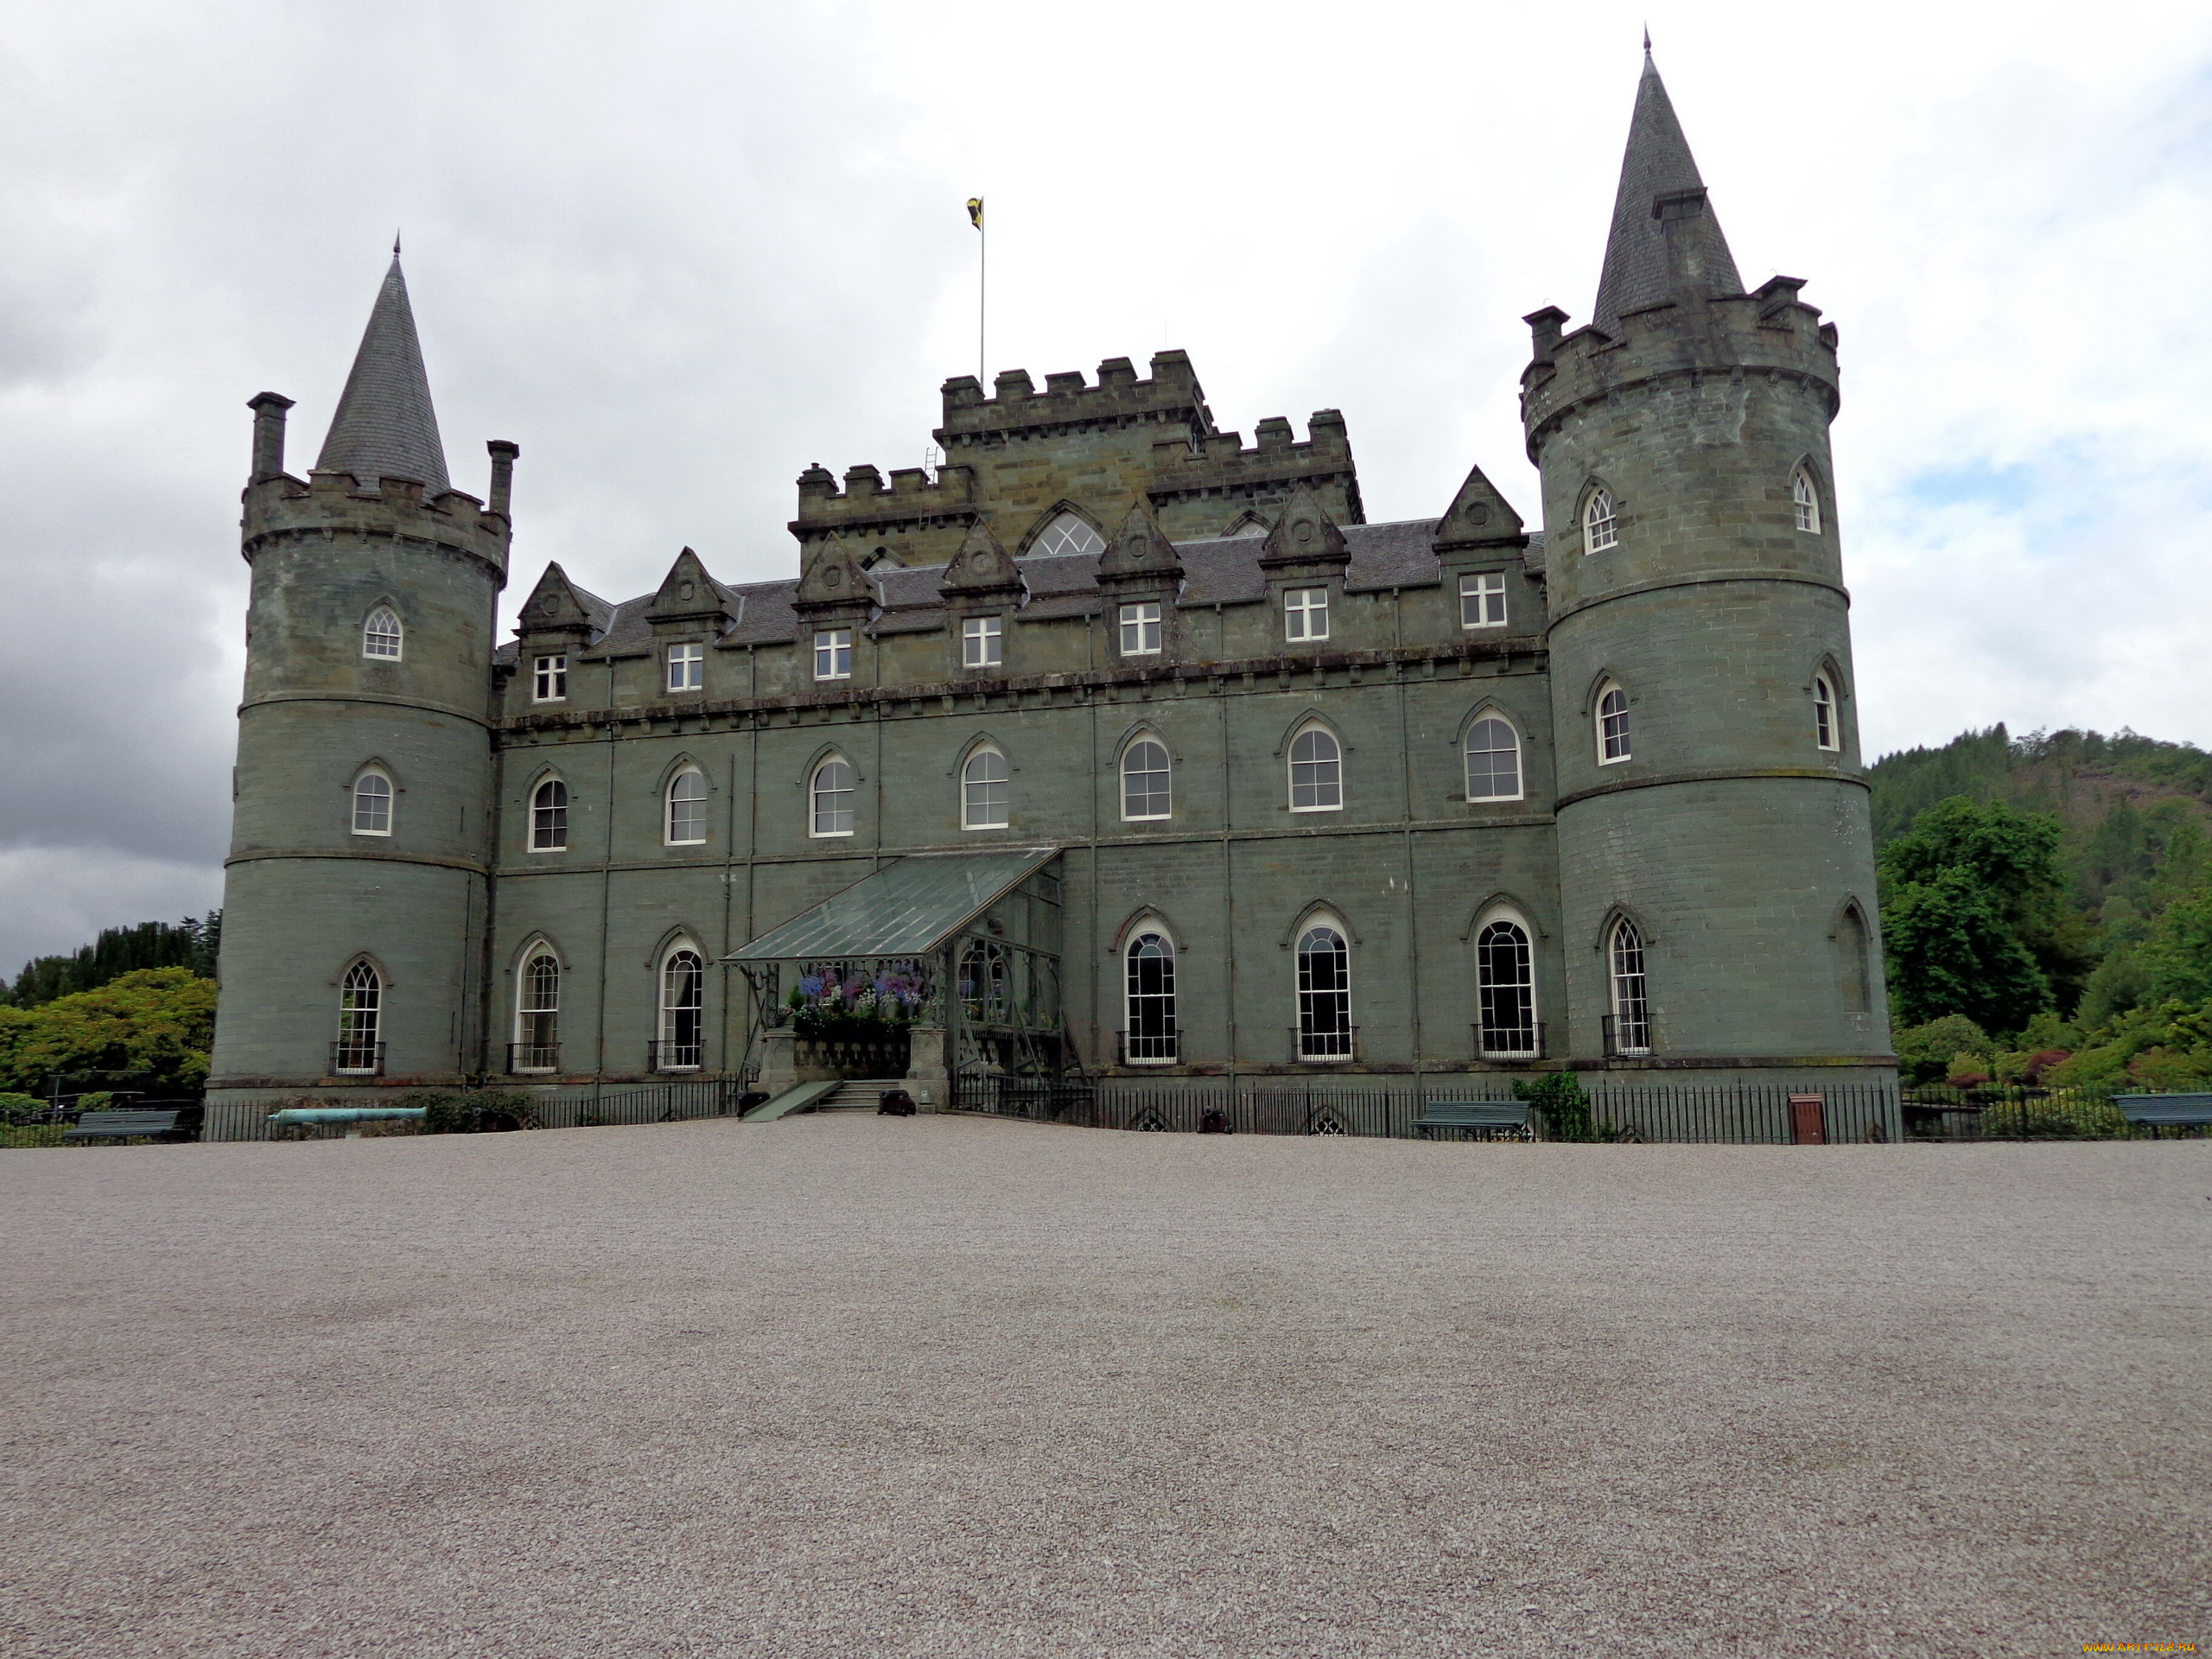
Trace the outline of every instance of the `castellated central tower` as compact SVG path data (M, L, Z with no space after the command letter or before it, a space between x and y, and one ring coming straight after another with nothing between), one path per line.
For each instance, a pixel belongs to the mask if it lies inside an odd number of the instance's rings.
M1868 790L1860 765L1827 431L1839 406L1835 328L1797 297L1801 281L1779 276L1746 294L1657 71L1646 55L1592 324L1562 336L1563 312L1537 311L1522 398L1528 452L1541 471L1554 723L1560 771L1555 809L1566 970L1578 1053L1699 1057L1738 1068L1792 1058L1886 1064L1891 1046L1874 948L1874 879Z
M251 570L246 677L240 720L220 972L225 991L213 1058L209 1105L216 1135L227 1117L265 1111L271 1091L345 1083L451 1082L482 1066L478 989L488 905L486 856L492 803L491 669L497 596L505 580L512 444L493 442L489 505L451 487L401 266L395 251L317 463L305 481L284 471L285 397L256 397L252 473L244 495L242 553Z

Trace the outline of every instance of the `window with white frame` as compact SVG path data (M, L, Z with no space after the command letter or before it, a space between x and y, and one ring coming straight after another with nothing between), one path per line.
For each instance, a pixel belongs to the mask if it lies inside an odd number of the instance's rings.
M379 605L372 609L365 620L362 639L362 654L365 658L397 661L403 655L403 629L396 613L390 607Z
M851 677L853 664L853 630L846 627L817 631L814 636L814 679L824 681Z
M564 701L568 694L568 659L565 653L537 655L534 659L532 701L541 702Z
M1462 626L1468 629L1505 626L1508 620L1505 576L1501 573L1484 573L1462 576L1459 586Z
M563 780L550 779L537 784L531 794L530 844L531 851L567 850L568 845L569 792Z
M375 1074L382 1071L383 1045L380 1038L382 980L375 968L366 962L356 962L342 977L338 1039L334 1047L332 1070L334 1074Z
M355 779L352 793L352 834L365 836L388 836L391 834L394 791L391 779L379 770L371 767L361 772Z
M549 949L540 946L531 950L518 978L514 1039L508 1068L511 1072L546 1072L558 1070L558 1020L562 975L559 963Z
M1125 954L1126 1027L1122 1056L1125 1064L1169 1064L1179 1058L1174 946L1160 931L1147 931L1131 940Z
M1478 936L1476 950L1481 1052L1486 1056L1535 1056L1541 1049L1535 1009L1533 954L1529 931L1517 918L1497 915L1485 923Z
M842 756L830 756L817 765L810 781L810 835L817 838L849 836L855 833L855 772Z
M1821 527L1821 503L1817 487L1808 470L1800 467L1792 478L1792 494L1796 527L1802 531L1818 534Z
M695 1071L703 1064L703 962L698 951L687 943L672 947L664 957L660 974L658 1033L652 1058L654 1071Z
M1652 1043L1644 947L1638 930L1632 921L1624 917L1614 924L1606 943L1611 1013L1610 1016L1610 1052L1629 1055L1649 1053Z
M1004 754L988 745L976 748L963 764L961 779L963 828L969 830L1002 829L1010 826L1010 768Z
M1064 512L1056 516L1033 540L1027 550L1033 555L1096 554L1104 552L1105 543L1096 530L1073 512Z
M703 685L704 646L700 643L672 645L667 648L665 658L665 690L671 692L702 689Z
M1813 696L1816 744L1821 749L1833 751L1840 748L1840 741L1835 694L1833 683L1824 672L1815 676L1813 684Z
M1609 683L1600 692L1594 709L1599 765L1620 763L1631 758L1629 726L1629 698L1620 685Z
M666 793L665 839L669 845L701 845L707 840L707 820L708 784L702 770L690 766L678 773L669 784Z
M1295 735L1289 748L1290 808L1294 811L1340 810L1343 804L1340 746L1332 732L1320 726L1307 726Z
M1297 1056L1300 1060L1344 1060L1353 1057L1353 1033L1350 1017L1349 948L1343 930L1331 919L1317 918L1307 925L1297 943L1296 961Z
M1329 638L1328 589L1320 588L1286 589L1284 596L1286 639L1292 641L1321 640Z
M1121 655L1124 657L1160 653L1163 648L1162 607L1159 602L1139 602L1121 605L1118 614Z
M1148 734L1130 742L1123 752L1121 765L1122 817L1129 821L1166 819L1172 816L1171 760L1165 745Z
M1475 721L1469 729L1465 746L1466 793L1468 801L1510 801L1522 798L1522 762L1516 732L1501 715L1487 714Z
M1000 666L1003 660L1002 620L999 616L969 617L963 622L963 659L964 666L971 668Z
M1601 488L1592 491L1586 505L1583 519L1586 553L1594 553L1613 548L1617 543L1617 518L1614 501L1608 490Z

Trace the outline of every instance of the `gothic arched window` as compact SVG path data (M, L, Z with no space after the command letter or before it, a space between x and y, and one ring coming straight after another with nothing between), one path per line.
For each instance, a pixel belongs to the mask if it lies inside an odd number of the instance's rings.
M1818 489L1808 470L1802 467L1793 474L1792 494L1796 527L1802 531L1818 534L1821 528L1821 502Z
M962 774L962 821L963 829L1003 829L1010 823L1010 768L1005 756L995 747L987 745L976 748L963 766Z
M810 835L814 837L849 836L855 833L855 777L851 765L841 756L830 756L817 766L810 782Z
M1174 946L1159 931L1146 931L1132 940L1126 952L1126 1030L1123 1055L1126 1064L1170 1064L1179 1058Z
M1103 554L1105 544L1098 531L1077 515L1065 511L1057 515L1033 539L1027 551L1032 555Z
M1300 1060L1346 1060L1353 1057L1353 1031L1350 1019L1349 948L1343 931L1331 920L1316 919L1302 932L1296 950L1297 1052Z
M1615 504L1608 490L1599 488L1592 492L1586 505L1583 518L1586 554L1610 550L1617 544L1618 527Z
M509 1071L513 1072L558 1071L558 1017L562 975L559 962L549 950L541 946L530 954L518 980L514 1045L511 1052Z
M1532 948L1527 930L1516 919L1498 916L1483 925L1477 940L1477 964L1481 1052L1486 1056L1535 1056L1541 1049L1536 1020Z
M1603 688L1596 702L1595 718L1599 765L1616 764L1631 758L1629 727L1629 700L1623 687L1611 683Z
M364 624L361 651L365 658L397 661L402 657L404 635L400 621L393 609L380 604L371 611Z
M352 793L352 833L356 835L389 836L392 831L394 791L391 779L379 769L364 769L355 779Z
M671 948L664 958L659 977L658 1034L652 1056L654 1071L695 1071L702 1065L703 1051L703 963L701 955L686 942Z
M1466 792L1469 801L1507 801L1521 799L1523 791L1518 738L1512 727L1503 717L1492 714L1476 721L1469 730L1465 747Z
M708 785L702 771L692 766L683 771L670 783L666 794L665 838L669 845L701 845L707 840L707 814Z
M1608 937L1606 950L1611 1012L1608 1026L1607 1052L1625 1055L1648 1054L1651 1046L1651 1030L1643 943L1634 922L1623 917L1615 923Z
M1835 691L1832 682L1825 673L1815 674L1813 684L1813 695L1816 745L1826 751L1840 749Z
M1295 812L1342 809L1341 745L1326 728L1313 724L1298 732L1289 748L1290 809Z
M532 851L567 850L569 795L564 782L550 778L540 783L531 793L530 845Z
M1869 970L1872 960L1869 929L1856 904L1846 907L1838 932L1840 966L1845 1011L1856 1015L1870 1013L1872 1004Z
M1121 765L1122 816L1125 820L1166 819L1172 815L1171 759L1163 743L1148 734L1132 742L1123 751Z
M384 1045L381 1039L381 1003L383 985L380 975L372 964L363 960L351 966L342 978L338 1039L334 1046L332 1073L375 1075L383 1070Z

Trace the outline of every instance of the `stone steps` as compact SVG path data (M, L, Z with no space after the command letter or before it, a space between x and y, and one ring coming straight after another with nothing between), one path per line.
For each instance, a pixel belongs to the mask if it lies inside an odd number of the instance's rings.
M877 1111L882 1094L886 1090L906 1086L903 1078L846 1080L832 1093L822 1098L812 1109L815 1113Z

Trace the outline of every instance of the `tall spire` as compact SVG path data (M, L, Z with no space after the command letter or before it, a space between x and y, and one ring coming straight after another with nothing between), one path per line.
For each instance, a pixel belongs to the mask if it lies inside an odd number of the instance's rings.
M1599 327L1617 333L1621 314L1669 299L1684 289L1705 296L1741 292L1740 278L1719 226L1707 201L1701 179L1650 53L1648 41L1593 315Z
M396 248L317 463L317 469L349 473L366 485L385 475L417 480L432 497L451 487L405 282Z

